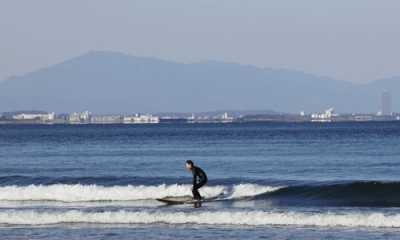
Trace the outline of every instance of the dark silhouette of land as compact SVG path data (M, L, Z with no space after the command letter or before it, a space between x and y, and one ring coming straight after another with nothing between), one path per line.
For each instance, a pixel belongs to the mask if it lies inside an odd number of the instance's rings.
M380 111L381 91L386 90L392 91L394 112L400 100L400 77L373 81L365 84L355 84L320 76L284 69L260 68L236 64L208 61L185 64L152 58L131 56L115 52L103 52L95 51L86 54L44 69L28 73L20 77L12 77L0 82L0 112L35 109L60 113L82 112L88 110L95 114L130 114L138 112L153 113L165 113L172 112L189 113L222 110L270 109L279 113L298 113L304 110L307 114L321 112L331 107L338 113L375 113Z

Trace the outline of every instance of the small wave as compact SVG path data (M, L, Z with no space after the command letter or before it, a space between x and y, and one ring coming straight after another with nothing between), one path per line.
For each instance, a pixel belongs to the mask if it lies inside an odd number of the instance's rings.
M400 228L400 214L388 215L381 213L347 213L343 214L331 213L277 212L249 211L233 212L224 211L218 212L174 212L152 211L130 211L122 210L114 212L110 211L102 212L88 212L76 210L71 210L63 212L52 211L50 212L42 212L30 210L8 210L0 212L0 224L7 225L31 225L35 226L39 225L68 224L170 224L175 225L190 224L213 225L274 226L305 226L328 227L360 227L383 228Z
M155 186L131 186L133 185L107 187L95 185L84 185L78 184L74 185L58 184L46 186L40 185L18 186L10 186L0 187L0 200L5 201L48 201L71 202L111 201L129 201L151 199L167 197L187 197L191 196L190 185L177 185L179 184L167 185L163 184ZM215 198L219 197L229 199L238 198L248 196L253 196L276 190L277 188L263 186L252 184L240 184L232 186L206 186L200 189L204 197L209 198Z
M231 190L230 192L226 192L225 195L227 195L226 199L238 199L246 197L252 197L267 193L273 192L277 190L282 188L283 187L278 187L262 186L255 184L240 184L238 185L234 185Z

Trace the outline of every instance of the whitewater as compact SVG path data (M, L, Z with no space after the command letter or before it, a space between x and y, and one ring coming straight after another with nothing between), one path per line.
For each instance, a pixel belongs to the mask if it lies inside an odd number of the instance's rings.
M0 201L42 201L73 202L119 201L127 201L151 199L171 197L190 197L189 189L191 185L177 185L179 184L169 185L163 184L156 186L131 186L133 185L108 187L93 185L83 185L79 184L75 185L56 184L47 186L40 185L18 186L10 186L0 187ZM238 184L240 185L227 186L204 187L202 190L207 193L207 198L214 198L220 195L220 199L231 199L249 196L253 196L273 191L279 189L279 187L275 187L261 186L253 184Z
M40 185L38 186L32 185L20 187L16 186L6 186L0 188L0 206L3 210L0 214L0 225L16 225L41 226L59 224L153 224L185 225L186 224L242 226L292 226L345 227L400 228L400 214L386 214L378 212L363 213L353 212L338 213L327 211L321 212L275 211L268 211L246 210L250 204L256 204L255 197L276 191L285 187L272 187L253 184L242 184L231 186L204 187L203 192L215 202L202 203L207 206L205 211L192 211L193 207L188 205L182 206L173 206L164 209L159 208L165 204L155 201L156 197L169 198L190 198L188 191L189 185L167 185L163 184L158 186L123 186L107 187L92 185L73 185L58 184L47 186ZM135 205L135 209L128 207ZM228 208L235 206L233 210ZM140 206L140 210L136 209Z
M186 212L184 211L171 212L158 210L154 211L130 211L126 210L112 211L100 211L91 210L85 211L73 210L44 212L29 210L7 210L0 213L0 224L9 225L21 225L38 226L60 224L108 224L112 226L112 224L149 224L188 225L200 225L257 226L276 226L319 227L359 227L382 228L394 228L396 229L400 227L400 214L391 215L387 215L380 213L348 213L344 214L326 213L275 212L253 211L234 211L236 212L222 211Z

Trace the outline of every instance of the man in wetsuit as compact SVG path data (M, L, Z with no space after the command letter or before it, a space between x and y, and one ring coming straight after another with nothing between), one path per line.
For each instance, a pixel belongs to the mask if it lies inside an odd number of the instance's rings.
M186 163L186 167L190 170L192 171L193 177L192 185L190 189L192 192L194 199L194 201L202 201L202 198L199 192L198 193L198 189L205 185L207 182L207 177L205 173L201 168L194 166L194 165L193 161L189 160L187 160ZM199 178L197 181L197 177Z

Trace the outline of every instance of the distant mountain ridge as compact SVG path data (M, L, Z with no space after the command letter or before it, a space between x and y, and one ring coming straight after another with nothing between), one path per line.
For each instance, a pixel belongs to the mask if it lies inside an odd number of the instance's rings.
M81 112L89 110L96 114L130 114L138 112L152 113L157 112L204 112L225 109L245 110L250 109L268 109L278 112L286 112L297 113L303 110L308 113L321 112L332 106L336 112L374 113L380 110L380 97L383 90L392 91L393 110L399 110L396 104L400 102L400 77L378 80L365 84L356 84L291 70L263 68L211 61L205 61L187 64L147 57L136 57L116 52L93 51L86 54L52 66L28 73L20 77L12 77L0 82L0 112L35 109L59 112Z

